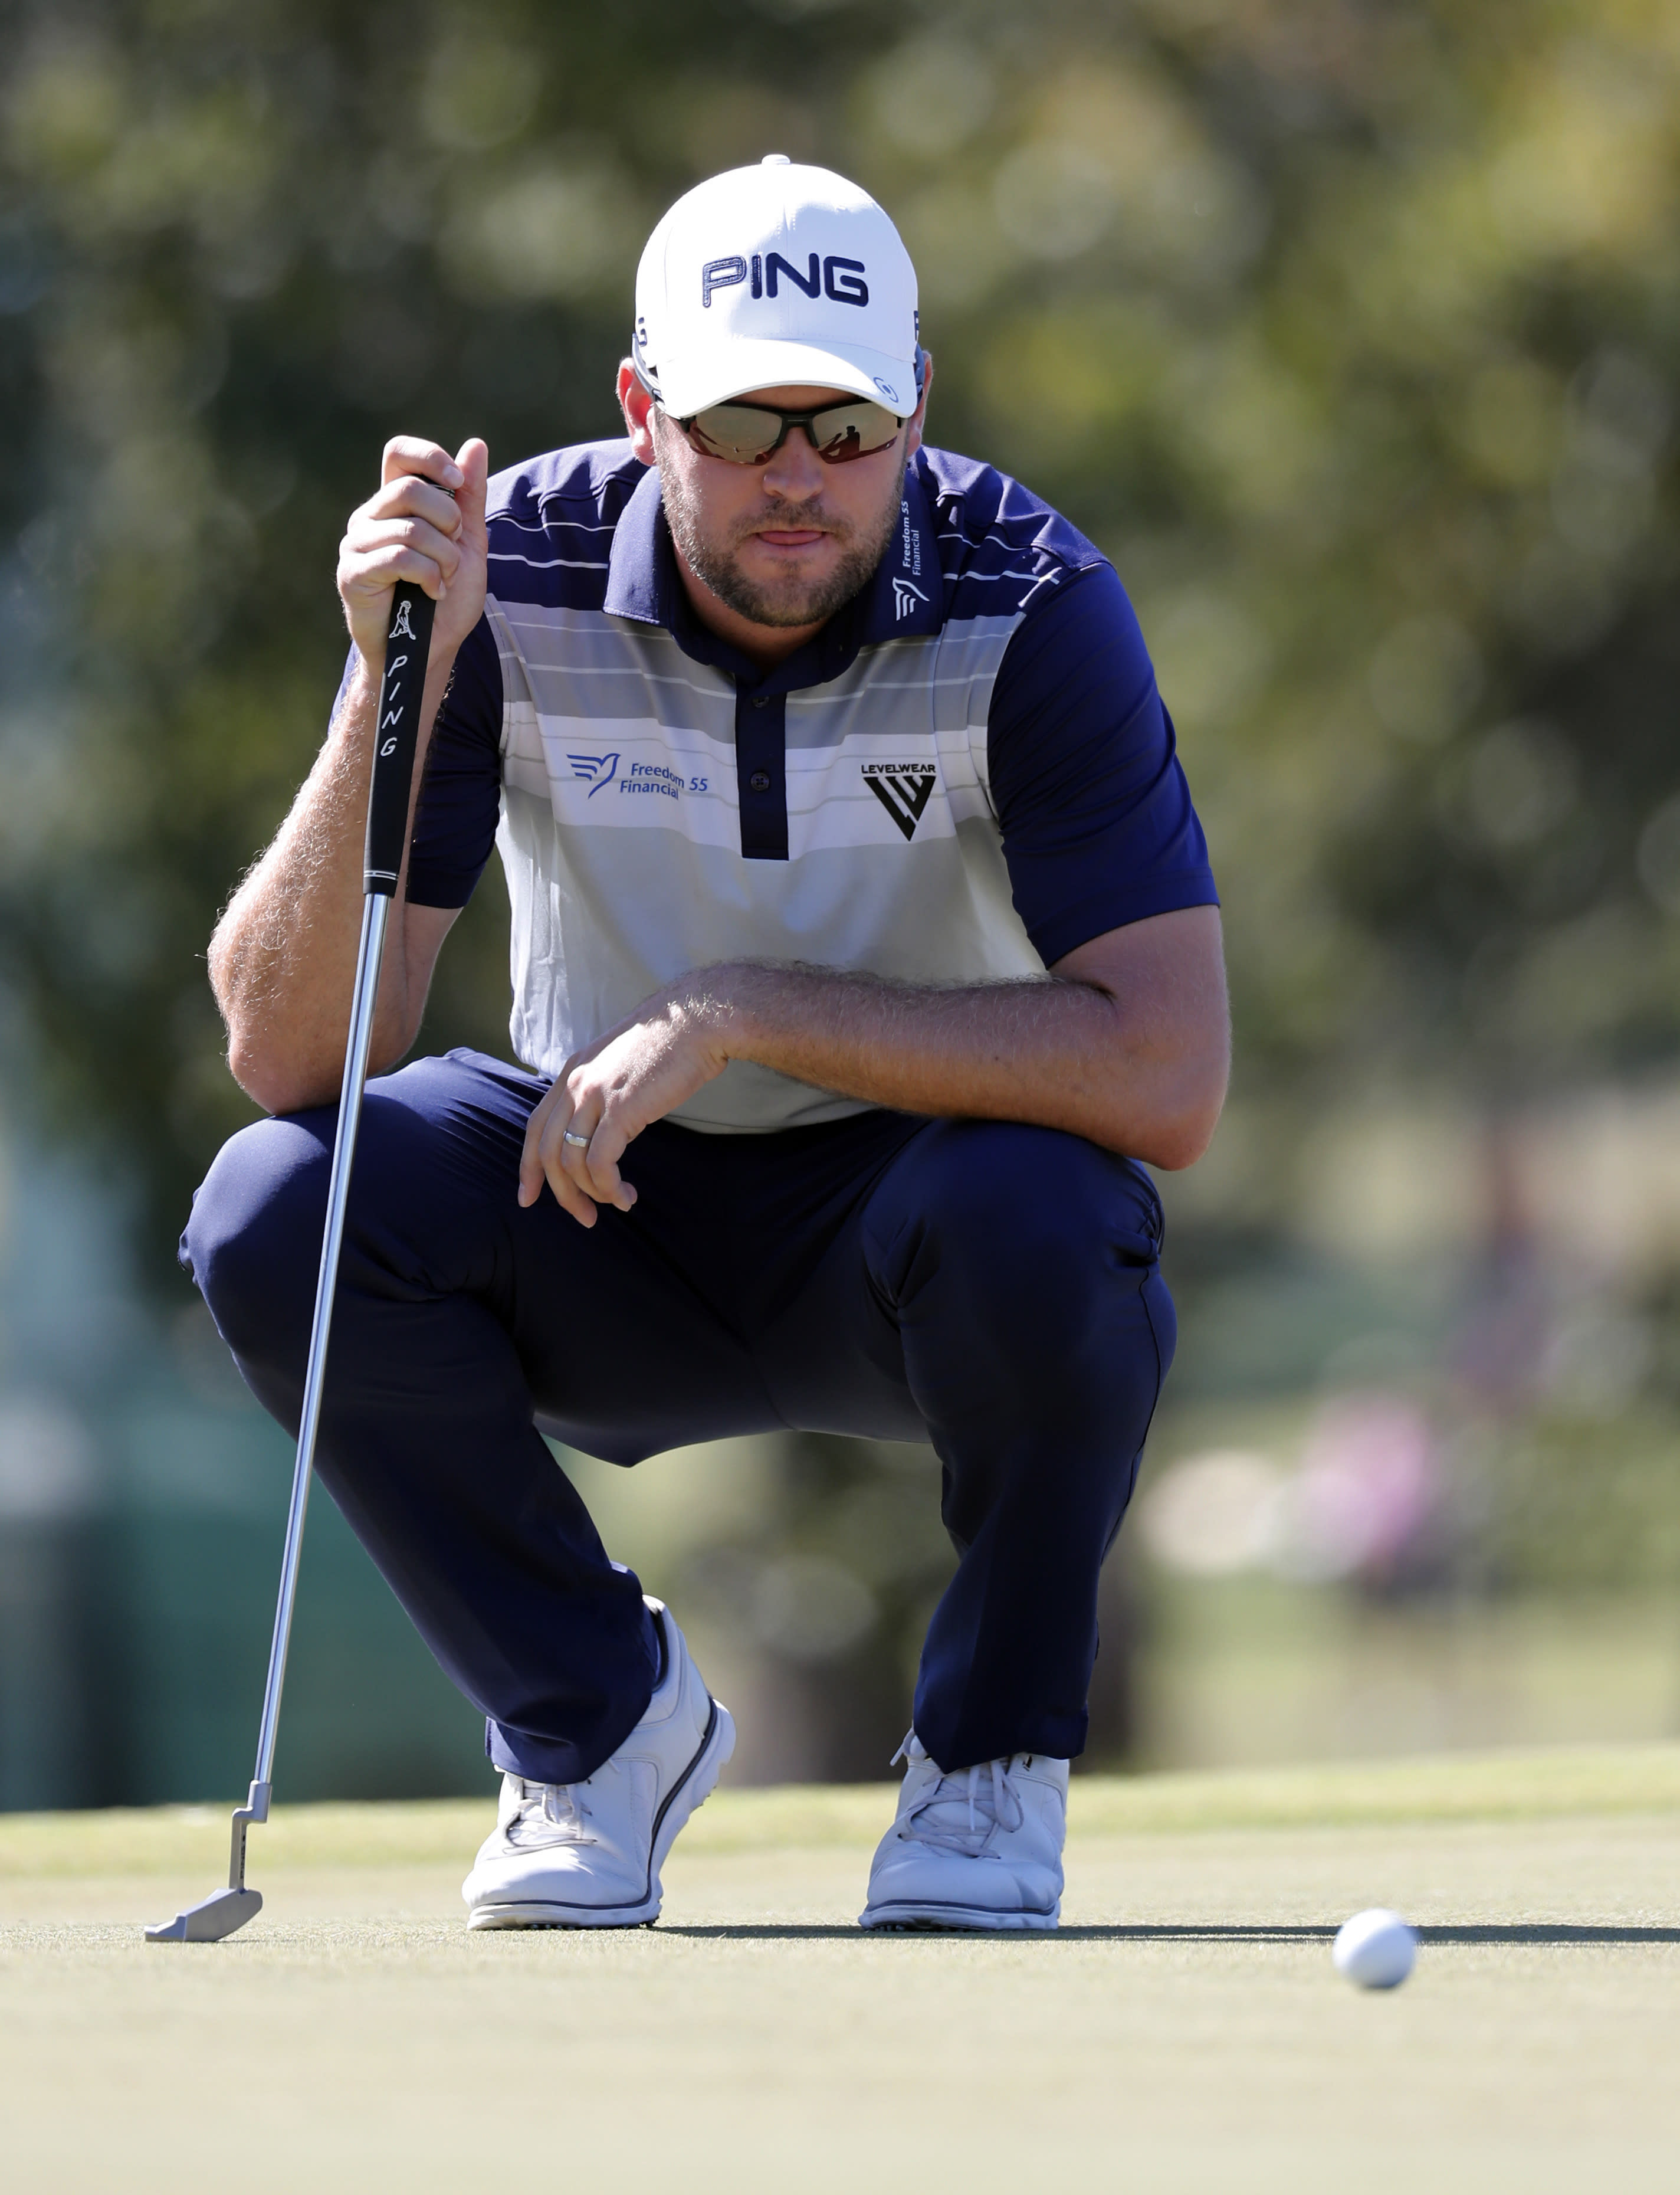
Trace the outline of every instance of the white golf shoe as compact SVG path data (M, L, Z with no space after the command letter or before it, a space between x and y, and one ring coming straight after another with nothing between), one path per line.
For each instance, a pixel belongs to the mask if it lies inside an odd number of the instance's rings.
M1069 1763L1042 1754L1015 1754L946 1774L933 1761L912 1731L900 1752L907 1763L895 1823L876 1850L860 1926L867 1929L1052 1930L1058 1926Z
M665 1671L642 1719L611 1758L584 1782L551 1785L504 1773L497 1829L485 1842L462 1889L473 1928L631 1927L652 1923L661 1911L661 1865L682 1827L712 1790L734 1747L734 1725L728 1710L711 1698L677 1626L662 1604L648 1596L647 1603L665 1639Z

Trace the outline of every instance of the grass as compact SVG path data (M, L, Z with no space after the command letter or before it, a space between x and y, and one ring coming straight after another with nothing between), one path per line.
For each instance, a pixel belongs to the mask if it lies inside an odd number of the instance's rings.
M656 1932L469 1936L457 1888L489 1805L285 1807L252 1836L252 1876L268 1902L256 1922L221 1947L147 1947L136 1925L213 1887L226 1858L224 1809L0 1818L0 2176L11 2191L347 2190L469 2191L529 2177L826 2195L872 2181L952 2178L974 2192L1050 2184L1164 2190L1461 2189L1669 2188L1680 2129L1672 2059L1680 1991L1680 1748L1663 1746L1075 1783L1063 1931L1053 1939L867 1938L854 1927L870 1849L891 1810L888 1788L722 1792L699 1815L666 1869L666 1915ZM1346 1913L1373 1902L1399 1905L1424 1931L1418 1973L1394 1996L1360 1996L1331 1972L1327 1939Z
M1466 1755L1277 1770L1075 1777L1070 1805L1070 1835L1079 1839L1249 1829L1556 1818L1585 1813L1680 1812L1680 1744L1654 1744ZM158 1875L208 1867L213 1877L225 1858L231 1798L223 1805L0 1817L0 1883L8 1878ZM485 1834L491 1800L277 1806L270 1822L251 1831L252 1869L456 1865ZM732 1854L800 1849L871 1849L892 1812L894 1787L887 1784L719 1791L684 1832L684 1852Z

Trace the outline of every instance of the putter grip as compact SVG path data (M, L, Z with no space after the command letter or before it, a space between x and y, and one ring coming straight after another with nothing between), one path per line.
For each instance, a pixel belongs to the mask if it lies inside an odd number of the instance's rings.
M380 694L365 852L365 894L392 897L395 894L404 849L419 723L435 605L418 585L404 582L394 588Z

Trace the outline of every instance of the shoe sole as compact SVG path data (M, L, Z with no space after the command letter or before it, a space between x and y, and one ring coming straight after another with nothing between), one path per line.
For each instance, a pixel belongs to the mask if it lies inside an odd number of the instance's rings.
M1047 1911L1002 1913L983 1908L944 1907L905 1903L866 1908L859 1917L859 1927L876 1933L1054 1933L1059 1926L1059 1903Z
M713 1699L707 1728L698 1752L670 1791L656 1818L648 1879L657 1887L665 1858L688 1820L711 1794L734 1749L735 1728L728 1710ZM642 1900L633 1905L598 1909L568 1905L554 1901L520 1901L475 1906L469 1911L468 1929L625 1927L650 1927L659 1918L663 1891L656 1887Z

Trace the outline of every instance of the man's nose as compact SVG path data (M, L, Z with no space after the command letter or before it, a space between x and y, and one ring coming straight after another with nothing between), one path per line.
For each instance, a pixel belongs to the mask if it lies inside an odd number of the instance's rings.
M765 465L763 483L768 495L790 501L805 501L821 493L824 485L824 469L808 427L796 425Z

